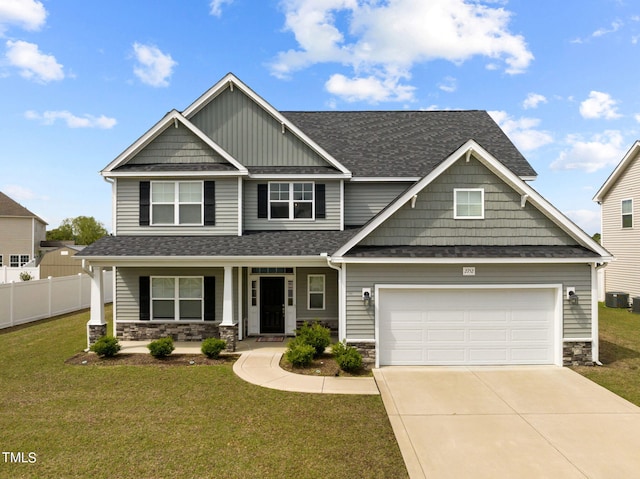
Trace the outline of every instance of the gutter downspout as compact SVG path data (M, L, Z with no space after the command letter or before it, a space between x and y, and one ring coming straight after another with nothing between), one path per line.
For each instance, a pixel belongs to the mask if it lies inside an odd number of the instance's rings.
M598 302L597 294L598 290L598 272L609 264L605 262L600 264L593 263L592 274L592 292L594 292L592 300L592 337L598 339L592 343L592 358L595 364L599 366L603 365L599 360L599 323Z
M328 267L337 271L338 271L338 338L340 342L346 339L346 286L343 280L343 268L340 266L335 266L332 262L331 257L326 253L321 253L321 256L326 257Z

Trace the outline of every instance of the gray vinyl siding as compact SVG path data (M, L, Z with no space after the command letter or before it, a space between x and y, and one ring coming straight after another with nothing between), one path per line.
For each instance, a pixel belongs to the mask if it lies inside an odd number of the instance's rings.
M130 268L120 267L116 269L116 299L115 304L117 321L139 321L140 306L139 303L139 277L144 276L213 276L216 278L215 283L215 321L222 321L224 274L224 268ZM234 308L237 303L234 302Z
M194 124L242 164L248 167L257 166L329 166L322 158L288 130L282 131L282 124L237 88L232 91L227 88L190 119Z
M344 194L345 195L344 206L345 225L352 226L363 225L379 212L412 184L407 182L390 182L386 183L376 182L371 183L357 182L345 183Z
M228 163L222 157L213 150L203 141L190 131L183 124L178 123L178 128L175 128L173 124L169 126L157 137L131 159L127 164L186 163Z
M574 286L579 297L579 305L571 305L563 299L563 314L564 318L563 333L564 338L591 338L591 266L586 264L537 265L533 264L518 265L475 264L471 262L464 266L476 266L476 276L462 276L462 265L428 265L406 264L399 265L379 264L347 264L346 316L347 338L352 340L359 339L375 339L374 328L375 297L370 305L365 305L362 299L362 288L366 287L371 288L373 293L376 284L436 284L440 285L481 284L563 284L563 296L566 287Z
M377 245L382 246L405 245L443 246L452 245L508 246L515 245L575 245L576 242L529 202L522 209L520 195L492 173L477 160L472 158L468 164L462 158L419 193L413 209L409 201L360 243L364 245ZM455 188L484 188L484 219L454 219L454 192Z
M258 218L257 201L257 185L261 183L268 183L268 181L245 181L243 184L243 193L244 197L243 202L243 222L244 230L340 230L340 182L336 181L327 181L321 180L314 182L325 184L326 206L326 217L322 219L308 220L298 220L276 219Z
M631 298L640 295L640 160L636 157L608 192L602 203L602 245L615 256L615 261L608 264L604 271L606 292L622 292L629 293ZM621 202L628 199L633 199L633 228L622 228Z
M221 178L215 180L216 202L216 224L212 226L139 226L139 179L128 179L118 178L116 192L116 235L238 235L238 180L234 178ZM185 178L163 178L158 181L185 181Z
M297 320L306 320L311 321L315 320L326 321L326 320L337 321L338 317L338 278L337 271L331 268L316 268L298 267L296 270L296 316ZM325 275L325 310L308 310L308 274L321 274Z

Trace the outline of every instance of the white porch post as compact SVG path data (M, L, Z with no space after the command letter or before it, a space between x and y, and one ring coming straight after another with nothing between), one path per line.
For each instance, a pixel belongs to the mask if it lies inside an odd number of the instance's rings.
M224 269L223 303L222 326L230 326L234 325L233 318L233 306L232 283L232 266L225 266Z
M90 313L90 319L87 325L87 332L88 348L98 339L106 333L107 325L106 325L104 309L104 289L102 267L93 267L91 276Z

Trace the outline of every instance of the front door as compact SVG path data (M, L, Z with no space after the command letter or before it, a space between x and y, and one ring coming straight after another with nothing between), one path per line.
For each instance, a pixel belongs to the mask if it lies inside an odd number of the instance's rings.
M284 333L284 326L285 322L284 313L284 284L285 282L283 277L260 277L260 333Z

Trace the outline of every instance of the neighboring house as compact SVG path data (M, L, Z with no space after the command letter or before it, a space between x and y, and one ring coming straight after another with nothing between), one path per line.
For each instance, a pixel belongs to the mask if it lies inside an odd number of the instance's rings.
M47 223L39 217L0 191L0 267L14 268L35 267L40 257L40 243L46 239L46 229Z
M264 334L291 335L302 320L319 320L335 327L340 338L355 346L377 365L551 364L590 363L598 358L596 267L610 260L610 254L527 185L537 174L485 111L280 112L230 73L182 112L172 110L100 173L113 184L113 236L105 237L78 253L93 268L92 310L88 328L89 343L107 332L101 300L101 268L115 267L114 333L123 340L148 340L168 334L181 341L220 335L233 350L237 339Z
M81 262L75 259L74 256L87 246L71 244L72 245L62 245L50 250L45 253L40 262L40 274L41 278L69 276L84 273Z
M602 245L615 256L615 261L611 262L604 270L605 291L628 293L630 301L634 296L640 296L640 215L640 152L640 141L636 141L593 198L601 205L601 239Z

